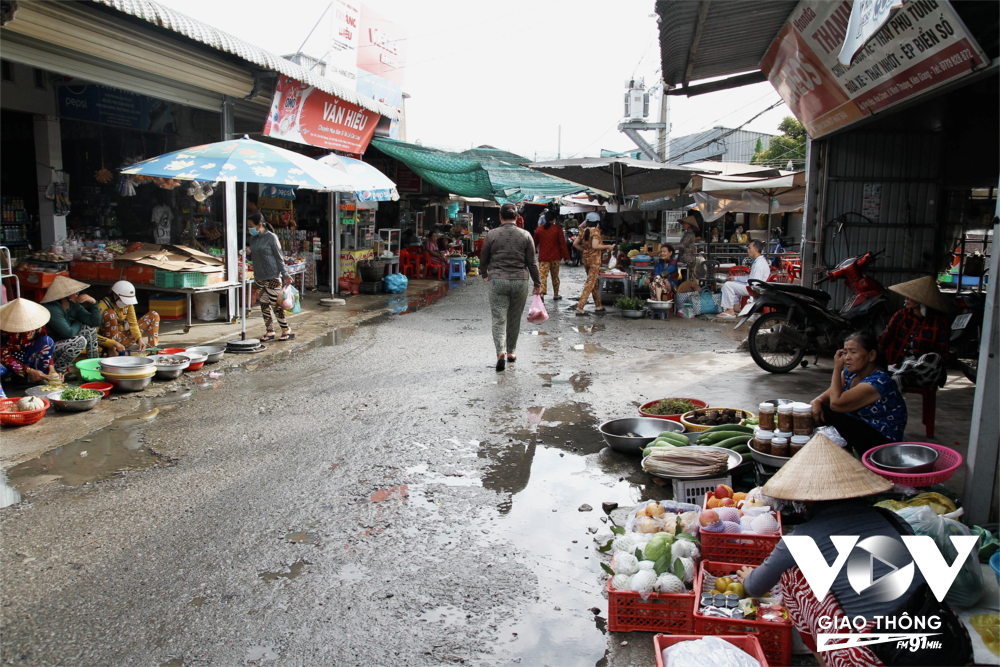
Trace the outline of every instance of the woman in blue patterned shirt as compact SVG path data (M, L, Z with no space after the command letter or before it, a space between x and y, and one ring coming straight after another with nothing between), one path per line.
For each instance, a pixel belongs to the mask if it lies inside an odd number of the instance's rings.
M895 382L880 362L877 338L866 332L858 332L846 338L843 349L837 350L830 388L811 402L816 421L834 426L840 434L859 455L876 446L902 441L907 421L907 412L905 402Z

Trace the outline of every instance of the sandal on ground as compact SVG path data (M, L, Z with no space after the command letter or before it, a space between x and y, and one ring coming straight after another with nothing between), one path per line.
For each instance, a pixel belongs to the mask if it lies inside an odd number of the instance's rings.
M553 301L558 300L562 300L563 297L556 295L557 296L553 296Z
M574 309L577 316L585 317L590 315L589 314L588 312L576 310Z
M515 363L517 359L516 355L512 355L508 354L506 358L507 363Z
M295 334L289 331L282 334L277 340L279 342L283 342L290 341L295 339Z
M258 339L261 343L268 342L274 340L275 336L274 332L268 332L262 337Z
M603 308L596 308L594 312L597 313L605 313L606 311L606 309L602 307Z
M506 361L505 357L500 357L496 363L496 371L501 372L505 370Z
M731 314L724 312L722 312L716 315L718 316L716 317L729 319L732 318L736 318L737 316L733 314Z

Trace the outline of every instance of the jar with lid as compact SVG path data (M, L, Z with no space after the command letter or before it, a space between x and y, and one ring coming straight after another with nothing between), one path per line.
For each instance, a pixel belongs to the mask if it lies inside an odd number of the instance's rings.
M789 448L789 442L787 438L775 435L771 441L771 456L790 457Z
M790 440L790 456L794 456L799 451L809 442L811 436L799 435L793 435Z
M769 402L759 403L758 412L759 425L762 430L775 430L775 416L777 406Z
M754 449L765 454L771 454L771 443L774 435L773 431L761 430L756 430L754 437Z
M811 404L806 403L793 403L793 431L795 435L804 435L811 436L815 429L815 422Z
M793 404L788 403L777 406L777 416L778 430L783 431L793 431Z

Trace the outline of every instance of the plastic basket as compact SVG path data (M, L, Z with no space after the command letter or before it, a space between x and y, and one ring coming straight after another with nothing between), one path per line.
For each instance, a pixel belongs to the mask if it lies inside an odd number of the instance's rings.
M85 359L75 363L75 365L83 379L89 382L102 382L104 378L100 370L100 359Z
M155 287L174 288L184 288L204 286L208 284L208 278L206 274L197 272L175 272L155 269Z
M728 476L708 479L688 480L672 479L674 501L683 502L696 505L703 505L704 500L707 493L712 492L720 485L732 486L731 476L727 475Z
M732 410L740 415L741 419L750 419L754 418L754 414L744 410L729 408L713 408L700 409L688 412L681 416L680 421L686 428L687 432L701 432L713 427L698 424L688 421L689 418L693 417L695 413L705 409L712 410L723 410L727 409Z
M644 417L663 419L678 422L680 421L681 414L667 415L659 415L646 412L647 409L660 401L665 399L657 399L643 404L639 408L639 414ZM707 402L691 398L680 398L674 400L683 400L688 401L700 408L705 408L709 407Z
M39 399L44 403L44 407L36 410L21 412L7 412L8 408L17 404L18 398L8 398L6 399L0 399L0 425L5 426L23 426L35 423L42 419L51 404L47 399L43 398Z
M697 595L693 604L694 634L723 636L734 635L755 635L769 663L776 665L791 665L792 624L787 621L780 623L764 621L752 621L744 619L733 619L705 616L699 612L700 597L705 571L717 577L730 575L748 563L716 562L703 559L696 577L694 590Z
M736 562L752 565L760 565L771 553L780 541L782 537L782 525L781 514L776 511L775 515L780 529L777 534L771 535L736 533L713 533L705 531L700 531L702 557L708 561ZM708 493L701 497L703 511L707 507Z
M718 638L729 642L755 659L760 663L760 667L770 667L767 659L756 637L752 635L725 635ZM664 649L684 641L692 641L704 638L696 635L676 635L670 636L659 634L654 637L654 646L657 667L665 667L663 656Z
M932 486L936 484L940 484L948 480L963 463L963 457L956 451L948 447L932 443L915 442L911 443L891 443L870 449L862 457L863 464L870 470L896 484L910 486L915 488ZM905 474L895 473L883 470L874 465L870 459L872 454L879 449L896 444L917 444L933 448L938 451L939 456L932 470L926 473L914 474Z
M694 630L692 612L695 597L694 592L682 594L669 594L651 593L645 601L639 593L628 591L620 591L613 588L610 576L607 582L608 604L608 630L615 632L629 632L636 631L672 634L691 634Z

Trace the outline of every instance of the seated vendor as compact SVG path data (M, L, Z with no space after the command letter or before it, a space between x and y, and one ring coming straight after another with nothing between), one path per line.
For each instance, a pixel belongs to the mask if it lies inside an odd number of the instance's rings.
M671 245L665 244L660 247L659 257L654 264L653 271L653 277L649 285L650 292L653 300L660 301L668 300L676 288L679 281L678 261L675 257L675 248Z
M722 304L723 312L718 316L725 318L736 316L735 308L742 296L750 296L749 284L734 280L729 280L722 285ZM762 241L754 239L750 242L747 249L748 255L753 262L750 271L749 280L767 281L771 273L767 260L763 255L764 245Z
M941 293L934 279L928 276L890 287L889 289L905 297L903 309L894 314L885 330L879 338L879 346L884 354L890 371L901 386L920 387L943 386L946 375L945 363L948 356L951 328L949 314L953 306Z
M423 245L425 260L428 266L439 266L447 270L448 264L447 260L439 245L439 241L440 235L436 232L431 231Z
M880 363L877 340L871 333L859 332L848 337L844 343L844 348L836 352L830 388L811 402L815 420L835 427L842 437L859 456L875 446L902 441L907 421L907 409L899 388Z
M744 229L743 225L737 225L735 232L730 239L730 243L739 244L743 244L747 243L749 239L748 235L744 233Z
M98 341L106 356L115 356L135 344L140 351L146 350L147 344L143 338L145 334L151 347L158 343L159 314L154 311L147 312L142 318L137 319L134 306L137 302L134 285L127 281L120 281L113 284L111 294L100 301L99 306L102 316L98 337Z
M900 545L900 535L912 535L913 531L903 518L890 511L874 507L872 496L891 491L893 483L872 472L826 437L818 434L763 486L764 498L805 502L807 521L795 527L794 538L811 538L820 555L828 563L837 562L840 549L830 537L848 535L860 540L887 537ZM759 567L741 567L737 575L748 597L763 597L780 582L783 606L806 646L815 652L819 633L840 631L828 629L829 617L867 620L867 629L852 627L851 632L887 632L871 629L877 617L888 618L894 623L900 614L915 616L929 593L920 570L914 570L912 580L892 599L887 601L873 590L858 594L853 584L853 560L837 573L827 594L821 602L811 588L819 583L814 577L807 582L798 564L803 561L801 542L791 545L796 552L794 558L786 540L781 540ZM861 645L823 653L820 663L837 667L895 664L889 656L897 644L893 642L880 645ZM965 665L972 654L966 633L952 632L943 618L943 634L937 635L944 647L905 664ZM866 555L865 566L871 565L870 577L877 582L897 568Z
M46 292L41 302L51 315L46 329L54 342L53 356L56 372L64 373L72 362L85 350L88 358L99 358L99 352L97 328L101 325L101 311L94 298L80 293L90 285L63 276L57 276Z
M49 321L50 313L46 308L25 298L18 298L0 308L0 377L5 382L17 382L38 383L46 381L48 377L55 374L53 355L54 342L47 334L45 326Z

